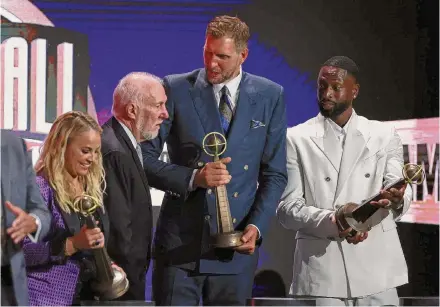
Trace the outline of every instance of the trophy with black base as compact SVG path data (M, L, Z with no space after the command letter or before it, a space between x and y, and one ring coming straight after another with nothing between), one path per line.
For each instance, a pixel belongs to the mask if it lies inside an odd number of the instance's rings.
M348 203L338 209L335 214L336 224L341 232L351 228L353 229L349 234L349 236L353 236L358 232L366 232L370 230L370 224L365 222L381 207L371 204L372 201L379 201L382 197L380 192L375 195L363 201L360 205L355 203ZM399 189L407 183L410 184L421 184L425 179L425 173L423 169L420 165L408 163L403 166L402 173L402 177L385 186L383 190L390 191L392 188Z
M122 296L128 291L129 286L129 282L125 275L125 274L112 266L110 258L105 247L97 249L91 249L95 261L96 269L96 277L91 284L92 290L97 298L102 301L105 300L113 300ZM98 207L98 206L92 197L84 194L75 200L77 206L83 214L88 229L92 229L97 227L93 214Z
M218 248L232 248L237 247L243 244L241 240L243 232L234 230L227 193L226 185L222 185L215 188L217 219L218 233L212 236L212 241L211 246ZM211 132L206 135L203 140L203 148L206 154L214 157L214 162L219 161L219 156L226 151L227 143L226 139L223 134L216 132Z

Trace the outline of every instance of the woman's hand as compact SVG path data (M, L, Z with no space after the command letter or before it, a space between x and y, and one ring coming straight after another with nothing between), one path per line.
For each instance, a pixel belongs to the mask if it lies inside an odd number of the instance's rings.
M105 242L104 235L99 227L94 228L89 230L85 224L80 230L80 232L76 234L72 237L68 238L71 242L73 246L76 250L81 250L92 249L103 248Z

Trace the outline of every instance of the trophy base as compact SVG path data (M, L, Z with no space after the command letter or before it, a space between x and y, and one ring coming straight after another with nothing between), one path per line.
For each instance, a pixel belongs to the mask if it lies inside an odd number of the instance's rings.
M93 287L97 294L98 300L103 301L113 300L118 298L124 295L128 291L129 287L129 282L127 278L118 270L114 269L113 271L114 275L113 281L111 285L109 285L106 283L98 284L94 284Z
M212 241L211 246L217 248L232 248L237 247L242 245L244 243L240 240L244 232L238 231L231 231L233 232L223 233L217 234L212 237Z

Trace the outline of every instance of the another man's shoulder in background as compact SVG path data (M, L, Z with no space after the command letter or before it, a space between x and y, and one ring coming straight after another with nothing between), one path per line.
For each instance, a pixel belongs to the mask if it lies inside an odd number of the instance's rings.
M2 146L3 144L13 146L22 146L23 142L21 138L16 135L13 131L1 129L1 133L0 138L1 136L1 142Z
M304 122L299 124L288 128L287 131L287 138L292 140L303 139L305 138L310 139L311 136L316 136L316 131L315 127L318 123L320 118L318 117L314 117Z
M176 87L176 86L189 85L194 85L200 72L203 69L197 69L190 72L185 73L168 75L164 77L164 81L166 85Z
M270 91L274 91L279 92L283 90L283 87L279 84L271 80L264 77L245 72L243 72L243 77L249 78L252 79L252 83L253 87L257 89L258 93L263 93L268 90Z
M384 141L389 141L395 134L395 126L391 123L375 120L371 120L363 116L358 115L358 126L361 131L367 131L370 137L377 139L384 139Z
M103 156L104 156L109 153L114 152L125 152L125 151L116 135L115 131L114 126L117 122L112 118L111 117L102 127L103 130L102 135L102 142L101 151Z

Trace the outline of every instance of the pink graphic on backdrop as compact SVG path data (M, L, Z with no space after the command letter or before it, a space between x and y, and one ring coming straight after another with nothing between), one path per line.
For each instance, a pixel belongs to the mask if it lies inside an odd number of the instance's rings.
M401 220L405 222L435 224L439 224L439 183L439 124L440 118L430 118L426 119L417 119L397 121L388 122L395 127L402 140L404 147L407 147L408 155L408 160L404 163L415 163L423 166L426 172L427 178L422 185L412 185L413 193L413 201L410 208ZM422 156L421 152L426 149L426 156Z

